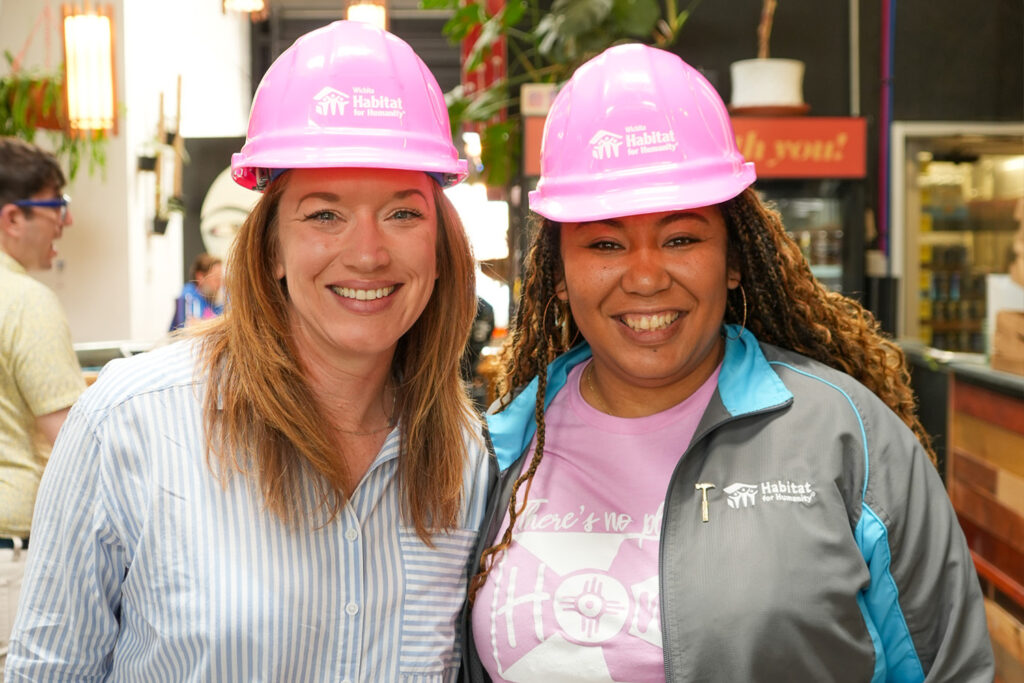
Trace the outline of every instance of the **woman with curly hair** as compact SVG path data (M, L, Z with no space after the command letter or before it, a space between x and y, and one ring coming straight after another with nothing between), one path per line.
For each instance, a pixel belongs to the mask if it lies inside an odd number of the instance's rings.
M541 179L529 206L542 217L528 260L514 334L505 349L501 399L487 419L501 474L478 549L479 571L472 584L464 677L470 681L992 681L993 663L981 595L967 547L932 460L927 436L917 418L902 354L859 304L817 283L774 211L764 206L751 186L756 174L737 151L726 109L710 84L678 57L644 45L611 48L581 67L557 96L545 125Z

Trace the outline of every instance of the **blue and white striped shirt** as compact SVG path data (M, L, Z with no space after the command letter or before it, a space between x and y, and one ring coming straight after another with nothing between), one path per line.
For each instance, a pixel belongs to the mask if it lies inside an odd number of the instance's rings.
M486 500L487 464L482 445L471 437L464 479L464 505L458 530L435 536L432 550L402 521L396 471L400 431L393 431L341 514L327 526L290 527L265 510L261 494L243 477L235 475L224 489L207 468L203 445L200 400L206 384L194 378L193 342L182 342L109 365L71 411L45 472L36 505L29 565L7 661L7 681L249 682L254 681L401 681L432 683L455 680L460 656L455 631L466 588L465 570ZM315 506L315 486L309 482L303 503Z

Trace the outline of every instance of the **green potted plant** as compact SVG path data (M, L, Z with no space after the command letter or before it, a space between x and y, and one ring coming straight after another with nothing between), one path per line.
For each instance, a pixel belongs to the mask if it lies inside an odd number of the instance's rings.
M522 121L518 111L520 86L534 83L561 84L569 78L578 66L610 46L624 42L645 42L664 48L670 47L699 0L691 0L685 9L679 11L676 0L566 0L552 0L549 10L541 0L509 0L495 13L488 11L488 0L421 0L421 7L428 9L445 9L453 12L443 31L452 43L460 43L470 36L476 36L464 67L467 72L473 72L491 58L494 46L504 37L508 64L507 74L484 89L468 93L460 85L445 94L454 135L467 124L480 126L483 178L492 187L506 186L517 177L521 162Z
M66 164L69 180L73 180L83 161L87 161L90 174L105 169L106 159L106 136L103 132L71 131L64 109L64 94L63 69L53 72L19 69L11 52L4 50L4 56L8 65L8 72L0 77L0 135L18 137L34 143L40 135L50 143L45 146Z
M763 0L761 15L757 29L758 47L757 58L737 61L730 64L730 74L732 82L732 91L729 108L735 113L766 114L803 114L810 108L804 103L802 88L805 64L801 61L793 59L774 58L770 56L770 40L777 0Z

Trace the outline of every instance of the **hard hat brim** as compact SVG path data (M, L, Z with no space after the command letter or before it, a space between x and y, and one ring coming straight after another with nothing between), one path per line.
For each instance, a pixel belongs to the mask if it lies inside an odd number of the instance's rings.
M683 183L676 181L676 174L671 168L665 171L665 182L660 182L656 174L651 176L648 183L640 186L633 182L622 182L622 178L610 177L578 183L570 180L559 183L540 183L537 190L529 192L529 208L537 214L556 222L581 222L608 219L666 211L692 209L715 205L736 197L757 179L753 162L745 162L738 165L727 180L723 180L722 173L709 173L706 179L699 178Z

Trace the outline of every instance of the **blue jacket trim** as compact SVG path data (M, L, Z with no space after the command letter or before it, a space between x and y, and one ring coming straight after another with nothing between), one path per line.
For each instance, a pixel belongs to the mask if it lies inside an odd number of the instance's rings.
M857 419L861 434L861 443L863 444L864 466L864 479L861 494L862 504L867 491L867 488L870 476L870 457L866 432L860 412L850 396L845 391L835 384L815 375L782 362L775 362L774 364L787 368L794 372L819 381L835 390L843 396L847 401Z
M858 601L870 630L873 623L881 638L881 643L875 641L876 653L876 670L871 682L882 681L889 683L921 683L925 678L922 665L914 647L911 635L898 601L898 589L890 571L891 558L885 525L877 515L867 504L863 502L861 518L855 530L855 538L869 568L871 579L869 586ZM887 676L879 677L879 661L886 668Z
M719 395L727 409L733 416L761 410L781 404L792 399L792 395L773 370L761 351L758 341L748 330L734 325L726 325L723 329L726 339L725 353L718 383ZM487 415L486 420L500 470L504 471L518 459L529 445L536 431L535 410L538 380L534 377L502 412ZM553 360L547 368L548 380L545 399L545 410L565 384L572 368L591 357L590 345L583 343Z
M726 340L725 352L718 382L719 394L723 404L732 416L754 412L784 403L794 398L791 393L773 370L761 351L758 341L750 331L731 324L723 326Z
M924 680L924 672L898 600L898 589L890 571L891 556L887 538L887 530L883 522L864 500L870 475L870 454L868 449L866 431L859 411L850 396L838 386L822 378L784 363L775 363L793 371L822 382L842 394L850 404L858 420L864 451L864 483L862 487L861 517L855 530L855 539L869 569L871 579L868 588L858 596L858 602L876 650L875 670L871 683L918 683Z
M539 381L535 376L515 398L511 403L500 412L486 415L486 420L500 471L504 471L516 461L528 446L536 431L535 409ZM544 405L545 411L557 393L565 385L569 371L576 365L592 356L589 344L583 343L553 360L547 368L548 381Z
M869 611L865 599L865 593L861 590L856 596L856 600L863 617L872 642L875 655L874 669L870 683L886 683L886 676L887 666L884 647L876 627L869 615Z

